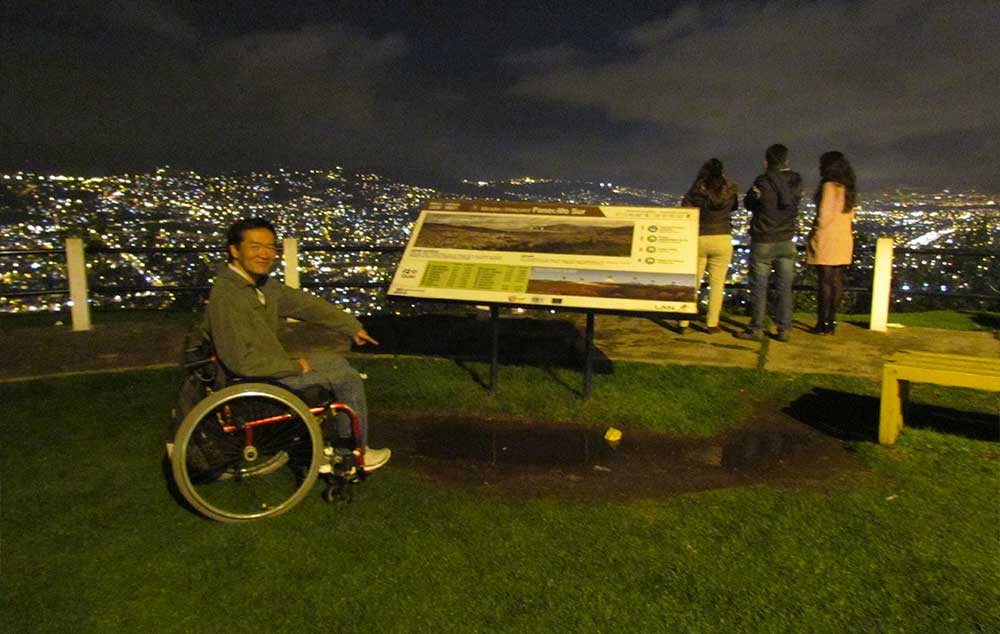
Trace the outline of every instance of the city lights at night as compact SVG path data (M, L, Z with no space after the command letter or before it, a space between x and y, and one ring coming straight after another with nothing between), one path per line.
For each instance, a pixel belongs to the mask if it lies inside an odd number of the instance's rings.
M399 182L371 172L352 174L338 167L326 170L211 174L160 168L151 173L91 177L24 173L0 174L6 197L0 212L4 225L2 250L61 249L66 236L82 237L89 246L115 251L93 254L88 261L94 306L165 308L196 296L190 292L154 291L161 286L206 286L214 267L223 257L224 228L240 217L260 216L273 219L282 236L295 237L304 246L316 247L299 254L300 273L306 286L362 315L389 310L382 287L390 281L397 257L393 254L359 250L330 252L333 247L404 247L420 205L429 198L489 198L595 204L677 206L681 194L627 186L530 177L499 181L469 179L446 190ZM996 249L1000 239L997 204L990 196L972 191L898 189L862 195L855 224L859 245L872 246L877 237L892 237L900 249ZM991 256L960 257L922 252L899 256L896 266L899 290L945 294L993 294L998 283ZM65 288L65 271L61 257L36 255L0 259L0 312L64 310L69 299L58 295L4 297L3 293ZM734 218L734 242L746 244L749 215L741 209ZM733 256L732 281L743 283L749 255L742 249ZM814 211L808 203L800 217L799 241L806 234ZM854 268L860 278L871 275L871 258L860 257ZM153 288L155 290L100 293L100 288ZM145 253L157 249L187 249L191 252ZM901 293L898 303L911 301Z

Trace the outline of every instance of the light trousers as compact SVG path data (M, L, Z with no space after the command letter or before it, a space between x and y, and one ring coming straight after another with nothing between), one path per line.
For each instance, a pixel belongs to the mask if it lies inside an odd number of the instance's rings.
M699 286L707 265L709 276L709 300L705 323L710 328L718 326L723 302L724 288L733 251L733 247L730 234L720 234L716 235L703 235L698 238L698 260ZM689 323L686 319L680 322L681 327L687 327Z

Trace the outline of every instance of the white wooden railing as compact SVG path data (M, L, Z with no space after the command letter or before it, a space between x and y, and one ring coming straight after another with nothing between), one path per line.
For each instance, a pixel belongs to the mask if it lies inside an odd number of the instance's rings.
M70 296L72 303L72 330L84 331L91 329L90 309L89 307L83 242L81 238L67 238L65 244L66 259ZM877 241L873 277L870 323L870 329L874 331L885 332L888 326L888 317L891 295L891 282L893 259L893 238L881 238ZM284 282L295 289L300 287L298 241L294 238L283 238Z

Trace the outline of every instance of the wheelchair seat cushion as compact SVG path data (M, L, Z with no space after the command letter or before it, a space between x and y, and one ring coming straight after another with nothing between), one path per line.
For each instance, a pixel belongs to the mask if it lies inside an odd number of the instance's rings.
M336 400L333 391L322 385L311 385L299 388L292 388L271 377L240 377L232 375L229 378L228 385L251 382L270 384L285 389L299 397L307 406L312 407L324 406Z
M310 407L315 407L325 405L334 401L335 397L332 391L321 385L311 385L303 388L293 389L290 390L298 396Z

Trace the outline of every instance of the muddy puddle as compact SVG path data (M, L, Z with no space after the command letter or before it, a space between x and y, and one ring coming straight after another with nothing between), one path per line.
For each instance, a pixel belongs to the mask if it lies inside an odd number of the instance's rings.
M658 497L703 490L769 483L785 486L817 486L862 469L841 442L777 412L771 420L750 420L746 425L713 438L680 437L626 429L621 444L614 449L603 439L604 429L565 424L547 425L473 419L378 421L377 442L393 448L393 467L417 471L422 477L450 485L503 495L590 498Z

